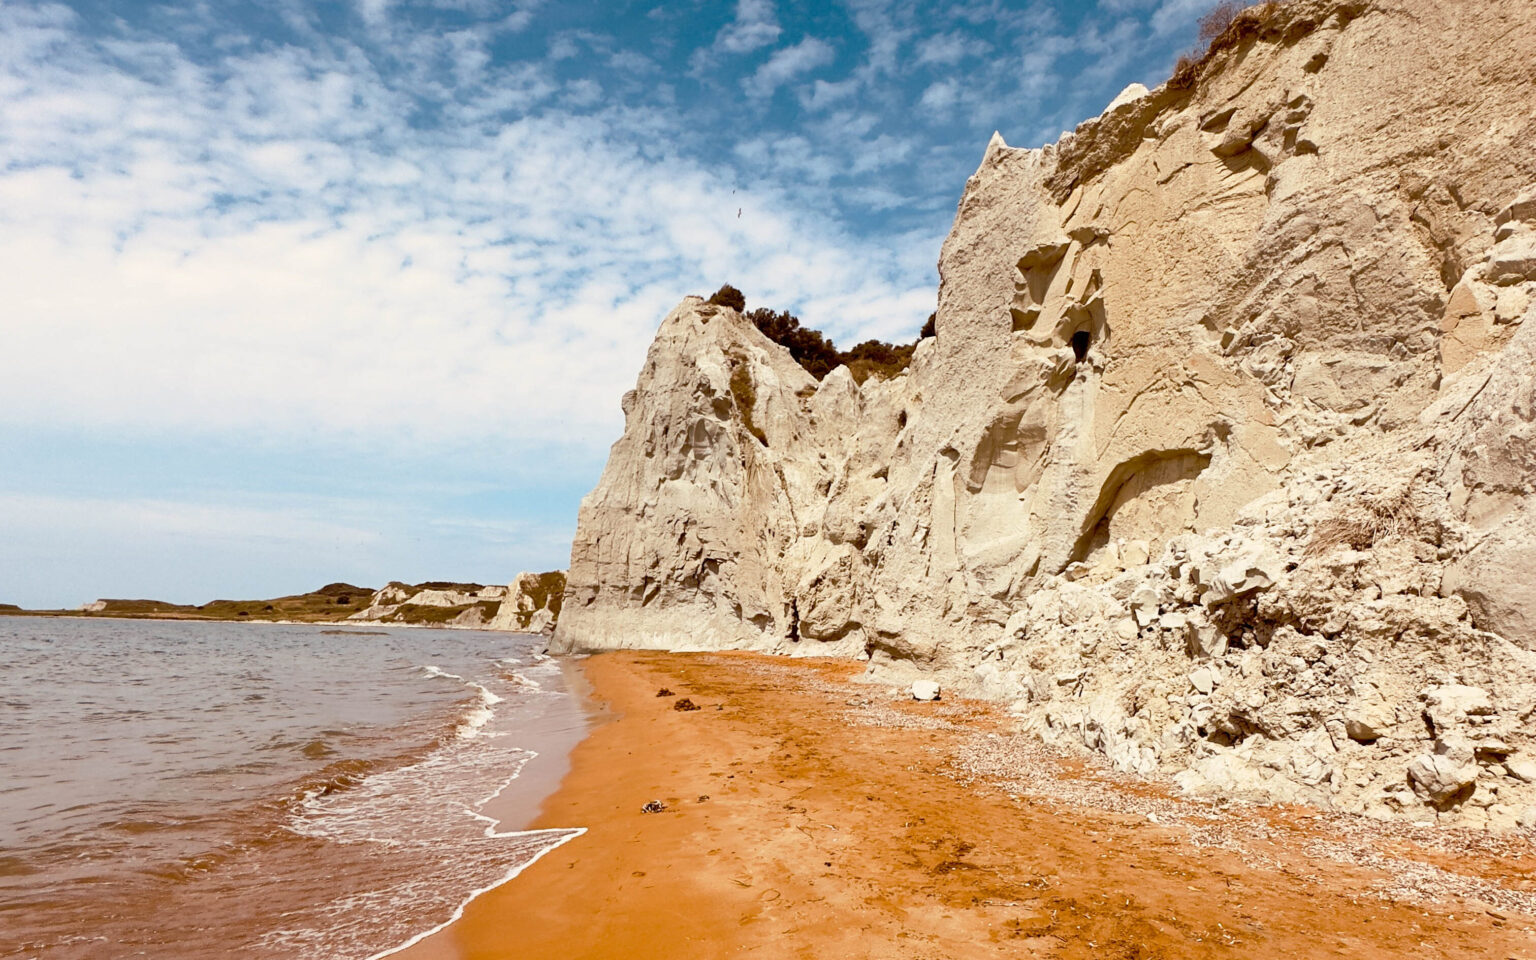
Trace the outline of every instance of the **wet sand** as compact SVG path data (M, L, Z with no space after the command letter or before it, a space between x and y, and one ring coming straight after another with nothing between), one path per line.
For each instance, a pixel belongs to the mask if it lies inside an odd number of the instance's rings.
M571 769L531 827L588 827L588 831L469 905L460 921L396 956L416 960L723 957L886 958L1048 957L1053 958L1536 958L1536 846L1528 837L1494 841L1395 830L1297 808L1215 808L1174 800L1161 785L1107 776L1088 764L1031 753L990 705L901 701L884 688L850 681L861 665L752 656L613 653L584 660L585 675L608 714L571 755ZM692 700L702 709L680 713L660 687ZM640 812L650 799L667 805L661 813Z

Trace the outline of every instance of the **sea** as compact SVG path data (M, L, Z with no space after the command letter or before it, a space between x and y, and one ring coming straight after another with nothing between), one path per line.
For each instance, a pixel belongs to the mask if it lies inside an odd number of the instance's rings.
M541 655L542 637L465 630L0 616L0 956L59 960L152 957L168 960L239 957L362 960L386 956L452 921L473 896L509 880L541 855L581 835L581 828L526 830L541 797L557 784L590 719L573 667Z

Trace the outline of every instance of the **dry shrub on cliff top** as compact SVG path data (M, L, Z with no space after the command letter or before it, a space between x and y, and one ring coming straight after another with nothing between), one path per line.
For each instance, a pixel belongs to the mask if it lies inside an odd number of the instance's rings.
M908 367L916 347L916 342L900 345L896 345L872 339L859 344L840 355L842 362L847 364L855 380L861 384L871 376L886 380L896 375Z
M799 319L786 311L776 312L767 308L758 308L744 315L769 339L787 348L795 360L819 381L844 361L833 343L819 331L803 325Z
M1277 19L1287 0L1272 0L1252 5L1233 0L1224 0L1203 16L1199 22L1198 41L1207 45L1205 51L1198 56L1187 54L1180 57L1168 82L1169 86L1176 89L1186 89L1194 86L1203 68L1216 53L1234 47L1251 38L1258 36Z

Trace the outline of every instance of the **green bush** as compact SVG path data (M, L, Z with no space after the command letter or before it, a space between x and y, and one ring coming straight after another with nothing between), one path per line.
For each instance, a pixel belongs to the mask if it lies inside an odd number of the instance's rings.
M871 375L885 379L897 375L909 365L917 342L897 345L870 339L845 352L838 350L834 342L819 331L803 325L799 319L788 312L762 308L746 311L744 295L734 287L726 284L710 298L709 303L732 307L740 312L769 339L788 349L794 359L819 381L839 366L847 365L857 382L862 383ZM931 313L919 337L934 336L935 315Z
M844 361L834 344L819 331L803 326L797 318L787 312L775 312L766 308L759 308L745 315L769 339L786 347L797 362L817 379L822 379Z
M740 290L726 283L709 298L708 303L715 305L724 306L744 313L746 305L744 294Z

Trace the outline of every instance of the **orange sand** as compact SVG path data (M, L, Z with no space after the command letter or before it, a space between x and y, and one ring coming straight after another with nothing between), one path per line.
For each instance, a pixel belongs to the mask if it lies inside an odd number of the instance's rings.
M1305 813L1269 810L1262 815L1277 824L1272 869L1250 866L1234 853L1193 847L1184 828L1161 826L1140 817L1020 798L987 786L965 785L940 770L959 741L996 723L990 710L977 704L964 730L915 730L852 725L847 699L886 698L885 689L845 681L859 665L750 656L616 653L585 660L586 677L613 715L574 750L570 771L534 826L586 826L589 831L471 904L460 921L397 956L409 960L768 957L773 958L1206 958L1536 958L1536 922L1528 916L1461 901L1425 907L1383 901L1368 890L1380 873L1306 857L1299 849L1309 835ZM1511 890L1536 890L1536 863L1522 859L1422 854L1449 869L1495 878ZM664 686L703 709L680 713L655 692ZM931 714L938 705L907 702L900 711ZM668 804L661 814L640 813L652 798Z

